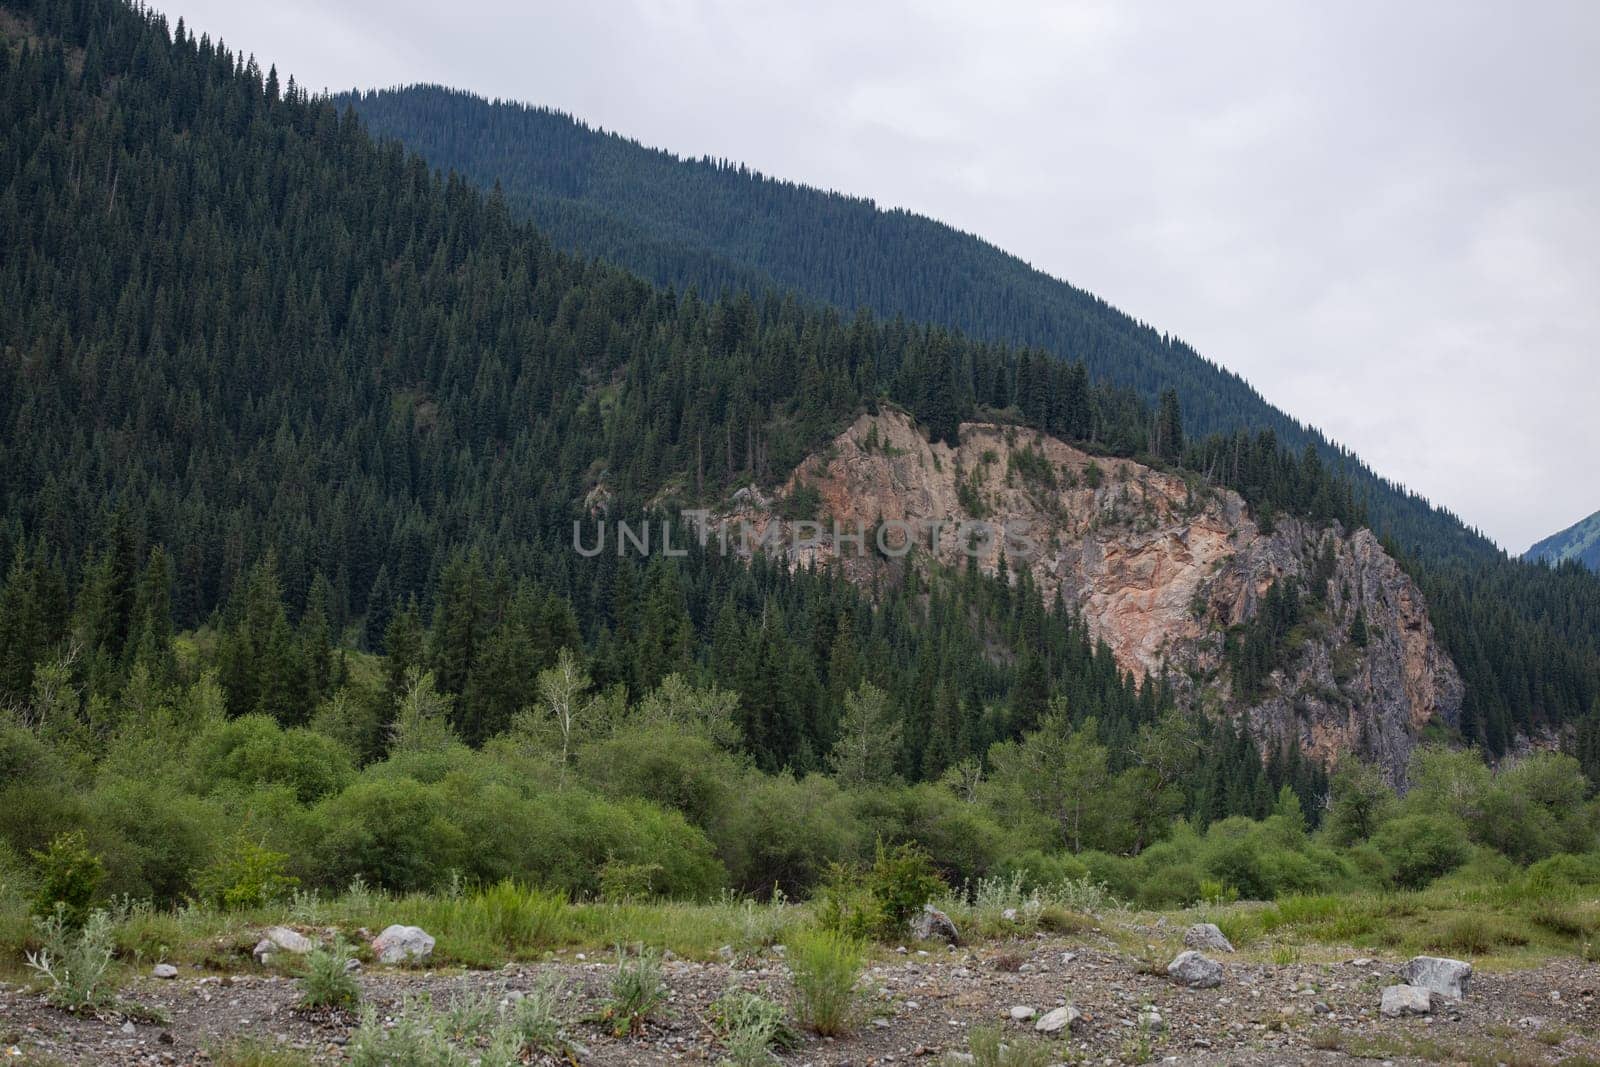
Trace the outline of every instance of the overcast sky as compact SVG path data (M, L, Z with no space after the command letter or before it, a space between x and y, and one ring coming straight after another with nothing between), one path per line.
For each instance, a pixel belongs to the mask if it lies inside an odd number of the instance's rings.
M156 6L318 90L429 81L559 108L658 148L744 160L764 172L907 207L976 233L1168 332L1252 381L1269 400L1355 449L1377 469L1452 509L1514 552L1600 508L1600 4L1572 3L976 3L929 4L678 0L549 4L503 0L275 0L159 0Z

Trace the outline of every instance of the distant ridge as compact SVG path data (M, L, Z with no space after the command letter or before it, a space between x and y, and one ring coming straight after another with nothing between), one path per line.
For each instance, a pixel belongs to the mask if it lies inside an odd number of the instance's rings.
M1557 563L1568 561L1577 561L1592 570L1600 571L1600 510L1569 527L1538 542L1528 549L1523 558L1536 562Z

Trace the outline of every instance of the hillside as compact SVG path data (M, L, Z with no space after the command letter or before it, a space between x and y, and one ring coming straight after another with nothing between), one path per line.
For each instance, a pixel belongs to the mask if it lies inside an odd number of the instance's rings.
M397 138L441 169L454 170L482 188L500 187L512 212L535 221L557 245L623 265L658 283L716 293L734 287L788 289L848 311L865 306L880 315L949 326L977 338L1032 346L1086 365L1094 379L1134 389L1150 404L1164 388L1177 389L1190 429L1201 434L1270 428L1292 449L1314 442L1327 461L1350 473L1376 528L1422 558L1488 558L1497 550L1457 518L1382 478L1311 427L1272 406L1246 382L1178 340L1112 307L1091 293L1045 274L983 240L912 212L881 209L871 201L782 181L727 161L683 158L589 127L568 115L434 85L336 96L338 106L353 106L374 135Z
M1267 428L1285 448L1315 447L1326 467L1346 474L1363 516L1421 585L1442 638L1468 682L1463 721L1465 737L1502 752L1523 724L1570 722L1600 702L1600 582L1583 575L1553 574L1508 558L1458 519L1371 472L1354 457L1269 404L1241 380L1175 340L970 235L902 211L881 211L871 202L779 181L724 162L680 158L586 126L567 115L430 85L337 97L338 105L354 107L374 134L398 137L437 167L451 169L483 187L498 186L510 210L545 227L557 244L621 263L658 282L716 292L775 284L835 306L957 327L975 337L1016 342L1085 364L1093 381L1131 388L1149 405L1163 388L1176 390L1190 434ZM1226 472L1239 450L1229 445L1192 460L1202 472ZM1039 408L1050 408L1059 385L1049 385ZM1014 379L1017 399L1027 394L1020 379Z
M1086 623L1091 640L1106 644L1121 668L1137 677L1169 677L1184 702L1243 717L1265 750L1293 747L1328 765L1352 753L1379 766L1398 784L1425 728L1447 735L1459 729L1463 682L1432 631L1420 591L1366 530L1347 531L1337 523L1286 519L1261 525L1240 496L1127 460L1094 457L1035 430L981 423L963 424L956 447L926 440L903 412L861 416L820 453L801 463L777 497L779 502L814 493L826 529L818 545L796 548L796 521L751 490L719 521L744 524L801 563L828 561L866 589L883 585L897 558L833 535L906 522L917 532L914 560L959 569L1026 571L1047 601L1061 600ZM895 525L893 537L904 545L905 527Z
M1531 561L1555 564L1567 561L1575 561L1593 570L1600 571L1600 512L1596 512L1566 529L1541 540L1528 549L1523 558Z

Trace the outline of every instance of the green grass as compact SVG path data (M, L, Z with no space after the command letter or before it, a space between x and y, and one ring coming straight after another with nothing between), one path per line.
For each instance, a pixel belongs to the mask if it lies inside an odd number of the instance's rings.
M841 934L821 930L795 937L788 954L793 983L796 1015L804 1026L824 1037L847 1035L864 1021L865 1003L858 985L865 962L865 951L860 943Z

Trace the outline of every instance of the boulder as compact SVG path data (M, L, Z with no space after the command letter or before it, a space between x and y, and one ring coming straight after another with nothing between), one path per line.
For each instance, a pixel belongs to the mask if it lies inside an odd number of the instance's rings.
M922 911L911 920L911 935L918 940L942 940L952 945L960 944L959 932L950 917L930 904L925 904Z
M1410 985L1396 985L1384 988L1381 993L1380 1014L1392 1018L1408 1015L1421 1015L1428 1014L1432 1011L1431 995L1428 989Z
M1196 989L1212 988L1220 985L1224 974L1222 965L1197 951L1189 950L1178 955L1167 967L1168 974L1177 984Z
M1073 1028L1081 1018L1081 1014L1071 1005L1054 1009L1038 1019L1035 1025L1035 1030L1040 1033L1053 1034Z
M160 963L155 965L152 971L153 977L160 979L175 979L178 975L178 970L174 965L167 963Z
M1418 956L1407 962L1400 970L1400 976L1407 985L1423 988L1433 993L1454 999L1462 999L1469 990L1472 967L1470 963L1454 959L1422 956Z
M1188 949L1234 953L1234 947L1217 925L1210 923L1198 923L1189 927L1185 933L1183 943Z
M318 946L316 941L287 927L276 926L266 929L263 933L262 938L253 949L252 954L259 963L267 964L272 956L280 952L302 955L312 951Z
M386 928L370 944L377 962L384 964L415 963L424 962L430 958L435 946L435 939L420 928L395 924Z

